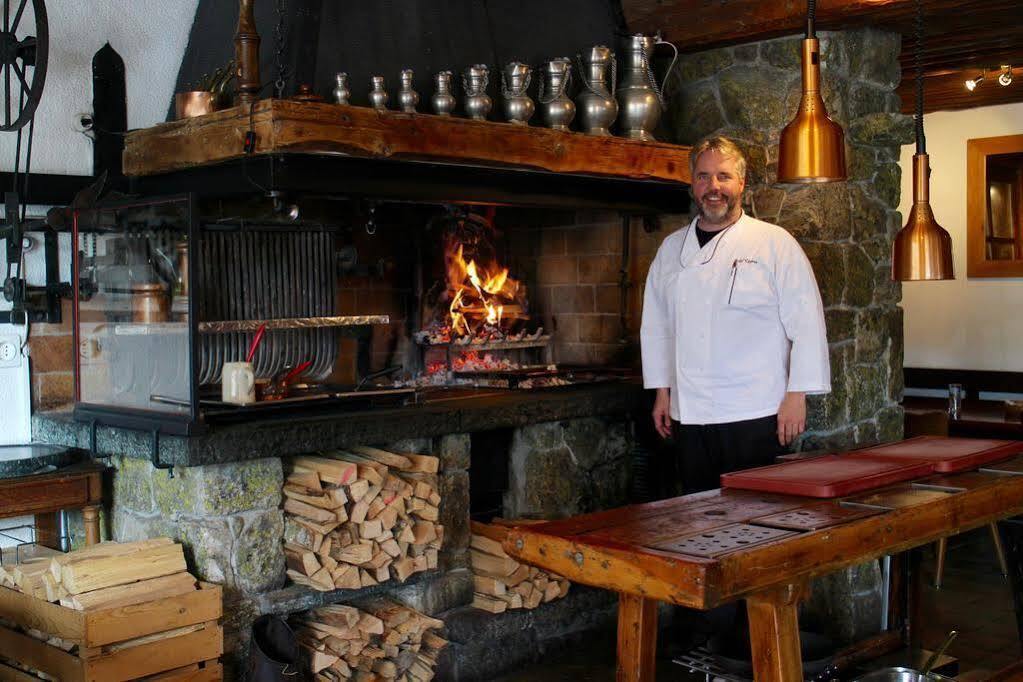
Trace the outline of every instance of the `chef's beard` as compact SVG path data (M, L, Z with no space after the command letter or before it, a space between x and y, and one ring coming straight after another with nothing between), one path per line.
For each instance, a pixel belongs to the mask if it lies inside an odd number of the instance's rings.
M737 206L737 202L736 198L722 193L721 196L725 198L725 203L718 208L709 207L701 200L696 200L701 217L713 224L719 224L734 212Z

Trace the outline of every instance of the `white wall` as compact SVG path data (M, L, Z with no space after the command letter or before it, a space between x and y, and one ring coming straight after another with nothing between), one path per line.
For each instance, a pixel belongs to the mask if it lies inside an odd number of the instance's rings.
M92 174L92 148L90 140L75 128L76 114L92 111L92 57L108 41L125 62L129 129L149 126L165 119L198 0L48 0L49 58L45 87L36 115L32 170L41 173L88 175ZM15 133L0 133L0 168L10 172L14 168Z
M1023 133L1023 102L1006 105L928 114L924 120L927 148L932 169L930 191L931 205L937 220L952 236L956 280L936 282L908 282L903 284L903 298L905 338L905 367L916 367L1014 371L1023 371L1023 278L967 279L966 273L966 141L970 139ZM905 218L912 203L912 158L916 146L906 145L901 154L902 186L900 211Z
M108 41L125 62L128 129L150 126L165 119L198 0L46 0L50 38L46 84L36 113L31 171L38 173L92 175L92 141L74 127L80 113L92 112L92 56ZM0 368L0 442L27 442L30 403L27 372L25 364L18 368ZM0 131L0 170L14 171L16 133ZM26 255L27 280L34 285L46 283L41 246ZM69 272L70 235L61 235L61 274ZM0 325L0 334L24 334L24 328ZM34 207L28 215L45 216L45 208ZM0 311L11 307L0 298ZM0 254L0 266L6 265Z

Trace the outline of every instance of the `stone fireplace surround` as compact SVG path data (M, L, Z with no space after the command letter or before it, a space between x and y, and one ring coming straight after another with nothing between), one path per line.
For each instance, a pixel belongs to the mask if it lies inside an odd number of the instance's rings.
M295 419L287 422L227 427L194 439L164 437L160 444L161 461L177 464L174 478L150 465L150 435L100 427L96 450L114 467L112 503L107 522L116 540L168 535L183 541L196 574L225 586L226 642L235 662L244 656L247 626L259 613L289 613L374 592L388 594L426 613L446 616L452 645L441 661L438 679L484 679L540 655L547 643L614 623L615 599L608 593L574 587L568 597L529 613L488 614L464 609L472 593L467 557L471 472L497 456L508 469L508 485L500 499L504 515L551 518L629 502L632 446L645 397L635 385L580 387L400 410ZM775 184L777 133L790 117L798 91L798 38L785 38L683 56L663 137L687 144L710 132L730 135L741 142L752 161L745 207L751 214L786 226L798 237L815 267L827 314L834 392L810 403L810 430L799 447L847 447L901 437L902 334L899 287L887 280L889 244L898 226L898 147L912 138L911 121L897 112L898 36L865 30L821 34L825 96L831 114L846 129L851 181L817 188ZM441 521L447 530L439 568L396 583L345 593L320 593L284 584L280 492L290 456L350 444L378 445L434 454L441 459ZM532 296L545 326L556 332L556 356L561 362L634 364L643 277L659 242L689 216L663 216L661 230L649 233L634 219L625 242L620 217L608 213L516 212L510 261L534 287ZM876 631L880 607L879 573L874 563L818 580L803 616L827 624L847 642ZM389 279L351 276L342 281L341 313L389 312L393 323L369 337L369 368L390 365L403 349L410 285L396 276ZM70 311L65 308L65 324L34 327L31 343L36 405L52 409L70 399ZM35 439L89 448L90 431L61 411L36 414ZM378 241L354 233L365 263L388 255L401 234L382 224ZM472 436L506 429L507 448L488 453ZM347 348L355 371L354 339Z

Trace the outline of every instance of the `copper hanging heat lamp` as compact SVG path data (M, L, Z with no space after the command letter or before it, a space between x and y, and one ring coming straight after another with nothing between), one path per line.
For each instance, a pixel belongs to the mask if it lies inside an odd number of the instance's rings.
M779 144L778 183L813 183L843 181L847 179L844 137L842 127L829 117L820 90L820 46L815 34L815 0L808 0L807 32L801 48L802 93L796 117L782 130Z
M921 59L923 26L922 21L922 0L916 0L916 153L913 160L913 203L906 224L896 235L893 246L892 263L892 279L898 281L941 280L953 279L952 241L949 233L936 222L929 201L929 158L927 154L923 126L923 83Z

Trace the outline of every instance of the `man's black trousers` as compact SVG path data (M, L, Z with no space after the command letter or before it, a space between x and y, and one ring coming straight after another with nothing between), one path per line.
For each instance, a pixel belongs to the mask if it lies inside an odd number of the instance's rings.
M726 423L698 425L673 422L675 446L678 457L684 495L720 487L719 476L724 473L772 464L777 456L784 452L777 435L777 415L757 419Z

